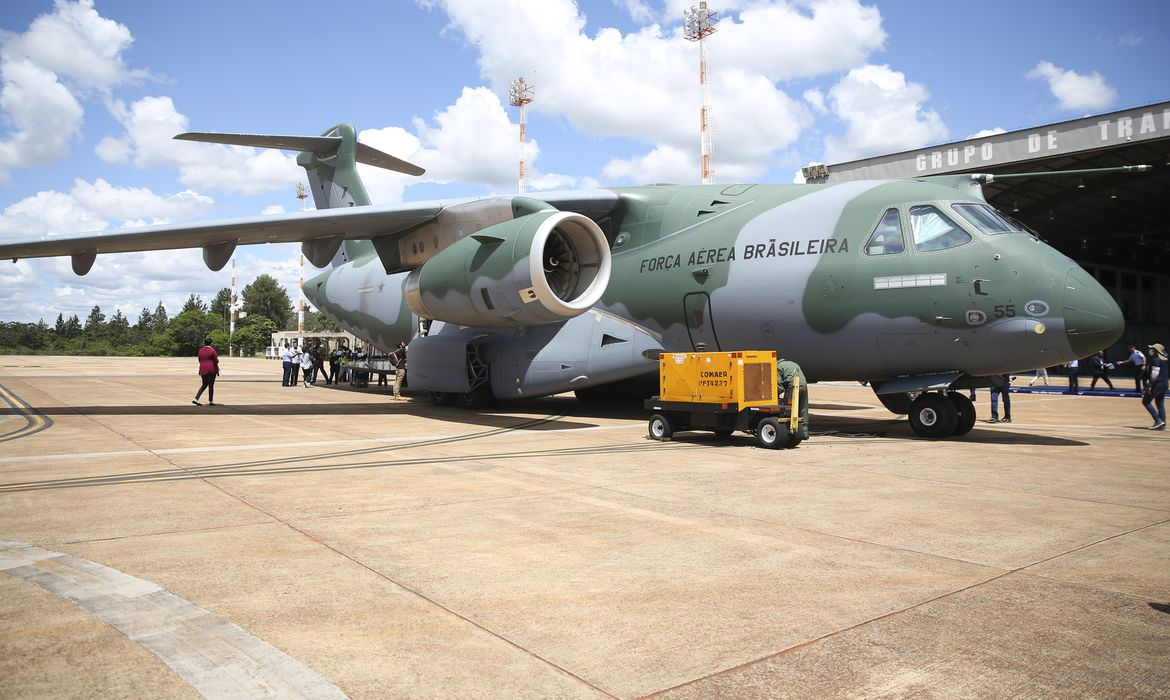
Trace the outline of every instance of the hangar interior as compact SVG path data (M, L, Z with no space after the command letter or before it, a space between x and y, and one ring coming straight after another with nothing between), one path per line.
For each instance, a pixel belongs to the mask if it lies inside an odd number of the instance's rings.
M1044 240L1082 265L1112 294L1125 314L1127 326L1121 345L1170 339L1170 192L1170 102L1157 104L886 156L827 166L825 181L967 173L1034 173L1150 165L1146 172L1120 172L998 180L984 185L984 194L991 204L1035 230ZM972 152L994 157L971 157Z

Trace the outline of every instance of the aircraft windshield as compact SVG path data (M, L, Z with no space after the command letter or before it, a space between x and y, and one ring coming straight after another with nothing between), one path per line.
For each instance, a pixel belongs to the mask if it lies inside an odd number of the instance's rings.
M945 250L962 245L972 240L971 235L962 229L936 207L931 205L919 205L910 208L910 216L911 228L916 249L923 252Z
M866 253L870 255L882 255L902 253L904 249L904 240L899 211L895 209L888 209L874 230L865 246Z
M961 216L972 224L980 231L987 234L996 234L1014 232L1024 232L1025 230L1008 218L1002 215L990 206L981 204L953 204L952 208Z

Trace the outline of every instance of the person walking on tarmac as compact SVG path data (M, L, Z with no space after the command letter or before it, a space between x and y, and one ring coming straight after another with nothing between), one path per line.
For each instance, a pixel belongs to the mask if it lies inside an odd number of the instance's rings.
M1090 385L1090 389L1094 389L1098 380L1102 380L1111 390L1115 388L1108 376L1108 370L1113 368L1113 364L1106 361L1104 351L1098 351L1089 361L1093 377Z
M201 405L199 399L205 390L208 392L208 406L214 406L214 387L215 379L219 375L218 358L217 352L212 345L211 338L206 338L197 355L199 363L198 370L202 383L192 401L193 405Z
M1164 402L1168 386L1168 375L1170 375L1170 366L1164 346L1158 342L1149 346L1149 352L1146 365L1149 372L1142 400L1142 404L1150 414L1154 421L1151 430L1165 430L1166 422L1166 414Z
M808 420L808 394L807 383L801 369L797 363L778 357L777 364L777 379L778 399L783 395L783 402L791 399L790 393L793 385L793 378L799 378L799 389L797 396L799 403L799 436L801 440L809 439Z
M304 387L308 388L311 382L311 378L310 374L314 363L313 357L310 349L306 347L299 357L299 363L302 370L302 378Z
M396 401L401 399L401 388L406 378L407 364L407 347L405 341L400 341L396 349L391 353L390 358L395 367L395 372L393 388L393 397Z

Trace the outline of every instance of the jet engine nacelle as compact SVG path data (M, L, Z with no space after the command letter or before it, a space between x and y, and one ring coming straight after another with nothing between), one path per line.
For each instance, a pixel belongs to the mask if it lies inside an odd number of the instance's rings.
M584 313L599 301L610 279L611 263L608 242L597 224L583 215L548 209L488 227L450 245L410 273L405 286L407 303L417 316L465 326L504 327L536 325L566 320Z

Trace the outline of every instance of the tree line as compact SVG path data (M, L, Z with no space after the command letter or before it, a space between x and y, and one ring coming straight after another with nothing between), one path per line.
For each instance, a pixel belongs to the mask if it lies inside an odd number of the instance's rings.
M222 287L208 304L192 293L178 314L171 317L160 300L154 310L144 307L133 324L119 309L109 318L96 304L83 321L77 314L66 317L60 313L52 326L41 318L37 323L0 322L0 353L13 354L129 355L136 356L186 356L195 354L207 337L225 354L229 345L229 315L232 302L230 289ZM287 293L274 277L262 274L243 288L235 331L231 336L230 343L236 354L246 356L261 352L270 344L272 334L279 330L294 330L297 316ZM306 312L306 330L317 331L339 330L337 326L323 317Z

